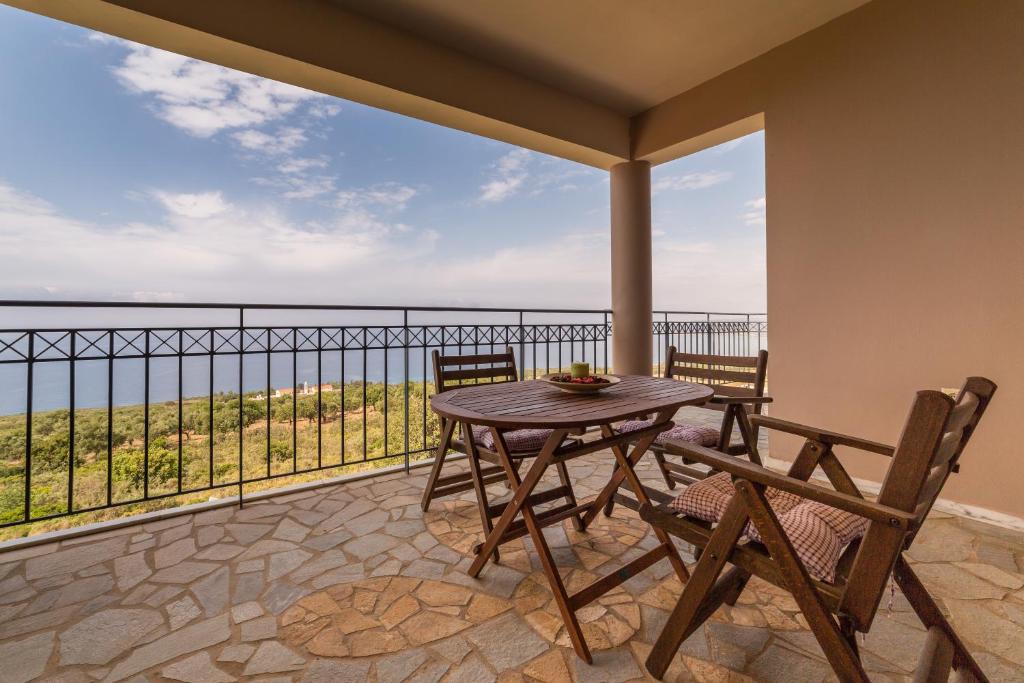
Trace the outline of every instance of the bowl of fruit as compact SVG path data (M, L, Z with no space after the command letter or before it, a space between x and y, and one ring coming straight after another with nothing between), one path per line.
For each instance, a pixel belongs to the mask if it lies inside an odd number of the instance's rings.
M569 393L597 393L620 382L619 378L613 375L599 374L591 374L589 364L583 363L572 363L571 373L550 373L542 376L537 379L563 391Z

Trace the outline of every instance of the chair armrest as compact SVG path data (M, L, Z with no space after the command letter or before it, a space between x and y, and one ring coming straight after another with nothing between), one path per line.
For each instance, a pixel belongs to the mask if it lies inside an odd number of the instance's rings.
M753 405L770 403L774 400L768 396L763 396L757 397L753 396L747 397L737 397L731 396L715 395L710 399L709 403L716 404L749 404Z
M749 419L751 423L763 427L797 435L824 443L850 447L891 457L896 449L888 445L830 431L807 426L763 415L751 415Z
M664 444L668 452L681 455L687 459L705 464L716 470L727 472L735 478L739 478L792 493L893 527L908 530L915 524L915 517L912 513L806 482L704 447L685 442L669 440Z

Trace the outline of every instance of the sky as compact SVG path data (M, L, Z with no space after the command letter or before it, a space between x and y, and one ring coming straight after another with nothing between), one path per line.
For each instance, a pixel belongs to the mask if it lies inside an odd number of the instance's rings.
M154 49L0 5L0 298L331 304L605 308L610 305L608 173L592 167ZM765 217L763 132L653 168L654 298L657 310L765 311Z

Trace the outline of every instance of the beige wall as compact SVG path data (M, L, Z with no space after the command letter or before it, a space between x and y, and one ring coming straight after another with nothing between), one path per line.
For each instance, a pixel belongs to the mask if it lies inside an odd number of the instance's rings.
M766 125L768 302L772 414L894 443L916 388L958 386L966 374L982 374L1001 387L963 462L962 472L950 481L942 497L1024 517L1024 444L1021 415L1024 408L1024 1L876 0L866 6L671 101L635 121L637 154L654 159L661 150L763 111ZM849 454L856 476L877 479L883 470L884 457ZM773 456L782 457L793 443L772 442Z

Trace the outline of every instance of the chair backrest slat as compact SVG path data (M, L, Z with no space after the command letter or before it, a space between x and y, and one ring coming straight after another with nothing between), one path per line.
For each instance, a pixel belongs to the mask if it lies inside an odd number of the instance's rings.
M919 392L906 422L878 497L880 503L912 513L916 516L914 528L906 532L879 522L872 522L864 536L850 573L840 609L853 618L859 630L866 631L870 626L885 588L886 581L900 553L910 546L948 478L957 468L958 460L995 392L997 386L987 378L971 377L959 392L956 401L938 391Z
M690 367L681 367L677 366L673 368L673 375L677 377L712 380L715 384L732 382L737 383L753 383L755 377L753 372L746 372L716 368Z
M502 353L474 354L447 356L443 356L438 352L441 367L454 366L462 366L478 364L503 364L509 362L509 350Z
M496 383L516 381L518 377L514 353L512 347L506 347L505 353L476 354L457 356L443 356L436 348L432 353L435 389L439 393L451 389L468 380L475 382L482 380L490 380ZM482 365L486 367L476 367Z
M756 368L758 364L758 356L729 356L706 354L698 354L675 352L670 356L675 364L689 364Z
M487 367L485 368L478 368L451 370L444 370L444 378L446 382L471 379L493 379L515 377L515 369L511 367Z
M707 354L679 353L674 346L669 346L666 355L664 376L704 384L714 389L717 394L734 397L760 397L764 395L768 354L766 350L762 350L755 356L730 356ZM758 405L747 411L760 413L762 407ZM722 407L714 404L708 404L704 407L713 409Z

